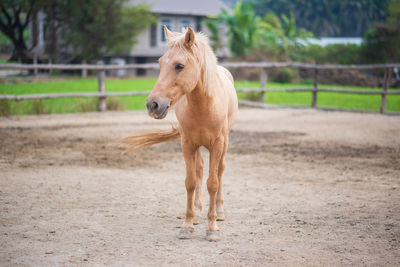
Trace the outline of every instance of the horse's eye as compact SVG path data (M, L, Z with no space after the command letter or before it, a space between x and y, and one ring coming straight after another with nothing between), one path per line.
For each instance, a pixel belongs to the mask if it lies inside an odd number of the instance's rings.
M184 66L183 64L179 63L175 65L175 70L179 71L183 70Z

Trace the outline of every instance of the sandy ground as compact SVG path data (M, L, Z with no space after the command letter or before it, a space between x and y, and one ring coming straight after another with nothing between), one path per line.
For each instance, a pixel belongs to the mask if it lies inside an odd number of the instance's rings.
M218 243L205 241L206 222L204 209L202 223L196 227L193 240L179 240L177 236L185 209L184 165L178 141L159 145L143 151L122 156L116 138L151 129L167 129L175 119L171 113L165 121L152 120L143 112L115 112L66 115L49 115L0 118L0 266L7 266L122 265L260 266L400 266L400 117L339 112L328 112L309 110L275 110L241 109L231 137L224 180L224 190L226 221L219 223L223 239ZM204 200L209 199L205 189ZM203 156L207 158L207 151L203 150Z

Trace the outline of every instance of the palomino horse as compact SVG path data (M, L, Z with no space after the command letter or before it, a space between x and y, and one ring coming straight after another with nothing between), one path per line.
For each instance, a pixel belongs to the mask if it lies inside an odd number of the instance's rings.
M171 107L175 107L176 116L179 122L179 126L169 131L140 134L124 138L129 149L140 149L158 143L169 141L180 137L182 149L186 165L186 174L187 206L185 219L179 233L179 238L190 238L194 230L195 216L195 210L201 211L203 166L203 162L200 152L200 146L208 148L210 154L209 175L207 182L207 188L209 193L208 228L205 239L212 241L220 240L220 232L215 220L224 220L222 192L222 177L225 167L225 156L228 146L229 131L232 127L236 115L238 104L232 76L225 68L217 65L217 60L208 43L208 38L201 33L195 33L190 27L183 33L171 32L164 25L164 30L169 49L159 60L160 68L160 74L156 83L146 102L149 115L157 119L163 119Z

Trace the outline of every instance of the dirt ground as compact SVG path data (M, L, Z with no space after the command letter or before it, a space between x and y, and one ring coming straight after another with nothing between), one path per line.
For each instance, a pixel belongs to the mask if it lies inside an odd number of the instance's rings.
M180 241L177 236L185 209L184 165L178 142L158 145L143 151L123 156L116 140L127 135L153 129L167 129L176 118L171 113L166 120L157 121L148 117L145 112L116 112L0 118L0 266L6 266L123 265L262 266L400 266L400 117L369 114L284 109L278 110L240 109L233 132L227 158L227 168L223 180L226 220L219 223L223 239L218 243L205 241L206 223L206 209L202 212L203 222L196 227L193 239ZM208 200L207 190L204 190L205 208ZM207 158L207 150L202 150L203 157Z

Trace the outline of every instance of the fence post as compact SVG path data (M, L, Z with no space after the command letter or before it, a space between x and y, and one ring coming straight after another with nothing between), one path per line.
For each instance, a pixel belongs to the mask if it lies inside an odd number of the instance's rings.
M382 91L381 100L380 113L385 113L386 111L387 97L387 93L389 85L389 81L391 76L391 69L389 68L387 68L385 69L384 78Z
M37 54L35 54L37 53L33 54L33 62L35 66L34 71L34 76L37 76L38 74L37 63L38 59L37 58Z
M99 93L106 93L105 80L105 70L103 69L98 71L98 89ZM98 111L102 112L105 111L106 111L107 107L106 102L106 98L105 96L101 96L100 98L99 96L98 107Z
M52 63L52 59L50 57L48 60L48 63L51 67ZM49 71L49 75L51 76L53 72L53 71L50 67Z
M314 108L318 107L317 106L317 100L318 84L318 70L316 67L314 70L314 87L312 93L312 102L311 106Z
M268 77L267 73L265 68L261 68L260 76L261 88L262 89L260 93L260 97L259 101L263 103L265 102L265 97L266 85Z
M82 68L81 75L84 79L85 78L87 77L87 69L86 68ZM86 60L83 60L82 63L84 65L86 65Z

